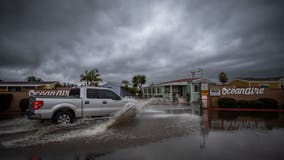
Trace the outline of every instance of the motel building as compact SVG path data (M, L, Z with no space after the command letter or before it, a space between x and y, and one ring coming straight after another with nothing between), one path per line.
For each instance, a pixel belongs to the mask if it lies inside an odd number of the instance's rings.
M229 98L234 99L236 102L237 100L237 107L241 107L245 108L242 104L238 103L242 101L246 101L245 103L249 103L255 101L257 101L263 98L266 98L271 99L277 101L278 105L278 109L284 107L284 77L271 77L269 78L239 78L232 80L231 81L224 85L209 86L209 93L207 99L208 107L219 107L218 100L224 98ZM247 104L247 108L252 107L254 106L252 105L250 106ZM260 106L257 107L261 108Z
M0 84L0 92L19 92L33 90L51 89L54 89L56 85L56 82L35 82L17 81L1 81Z
M215 85L216 83L207 79L195 78L186 78L184 79L180 79L167 82L160 83L158 84L154 84L147 86L143 87L144 96L145 98L158 97L168 100L171 102L178 103L190 103L199 102L200 100L200 85L201 81L208 83L208 85Z

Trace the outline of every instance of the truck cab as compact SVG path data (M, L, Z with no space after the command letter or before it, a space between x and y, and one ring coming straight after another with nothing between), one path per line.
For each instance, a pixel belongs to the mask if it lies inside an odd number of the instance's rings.
M83 116L87 117L90 116L98 116L111 115L122 108L124 104L121 97L115 93L115 92L110 89L105 88L89 87L88 88L82 87L84 88L80 88L80 93L82 93L81 97L83 101L83 109L82 107Z

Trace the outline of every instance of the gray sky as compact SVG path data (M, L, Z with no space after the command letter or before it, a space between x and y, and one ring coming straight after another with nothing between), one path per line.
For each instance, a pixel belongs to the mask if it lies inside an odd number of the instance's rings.
M120 0L109 1L73 0L69 1L65 0L29 0L0 0L0 80L24 80L26 76L33 74L45 80L56 80L72 82L79 82L79 76L87 69L98 68L104 80L119 82L124 79L131 80L132 76L139 74L146 75L148 82L159 82L189 77L193 71L203 67L204 77L216 80L221 71L227 72L229 79L240 77L257 77L284 76L284 0L176 0L168 1Z

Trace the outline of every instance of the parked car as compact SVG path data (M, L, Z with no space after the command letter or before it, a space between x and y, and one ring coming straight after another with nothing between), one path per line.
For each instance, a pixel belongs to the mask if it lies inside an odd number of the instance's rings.
M116 94L113 90L107 88L91 87L79 87L77 88L73 88L71 89L68 97L42 96L30 96L29 108L27 111L28 118L30 119L45 120L50 119L54 120L58 124L68 124L73 123L74 119L85 117L92 117L101 116L99 117L112 116L123 107L125 103L120 96Z

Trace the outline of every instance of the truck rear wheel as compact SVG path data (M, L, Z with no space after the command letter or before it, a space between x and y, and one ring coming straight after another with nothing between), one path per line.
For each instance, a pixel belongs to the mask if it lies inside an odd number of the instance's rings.
M63 112L59 112L55 117L55 122L59 125L67 125L73 123L74 119L73 115L69 112L67 111L61 111Z

